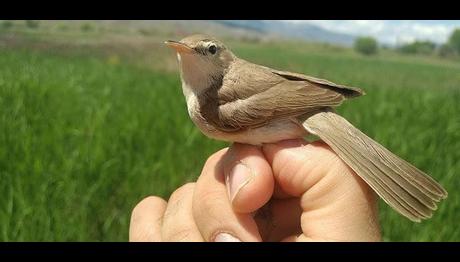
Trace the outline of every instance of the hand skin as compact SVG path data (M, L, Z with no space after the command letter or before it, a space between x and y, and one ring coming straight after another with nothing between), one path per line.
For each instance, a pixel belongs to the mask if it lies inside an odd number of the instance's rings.
M161 198L153 196L145 198L133 209L129 234L129 241L208 241L212 242L251 241L286 241L291 242L314 241L381 241L377 207L377 198L374 192L323 142L308 143L303 140L288 140L273 144L268 144L261 147L239 144L220 150L209 157L196 183L189 183L177 189L167 202Z

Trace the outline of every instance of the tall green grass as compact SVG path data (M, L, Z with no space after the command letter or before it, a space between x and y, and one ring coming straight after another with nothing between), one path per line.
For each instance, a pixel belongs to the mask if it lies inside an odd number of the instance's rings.
M130 212L135 204L146 195L154 194L167 198L174 189L184 183L196 179L207 156L227 144L205 138L189 120L177 73L160 72L126 64L112 64L89 55L65 56L28 50L0 49L0 241L127 241ZM363 88L367 95L345 103L338 111L366 133L402 157L408 160L440 181L450 193L432 219L416 225L381 204L381 221L384 241L460 241L460 231L456 230L460 213L460 196L455 192L460 186L460 104L460 67L452 63L428 63L401 58L364 58L339 49L319 52L307 52L300 48L280 45L237 45L234 51L243 58L277 68L296 71Z

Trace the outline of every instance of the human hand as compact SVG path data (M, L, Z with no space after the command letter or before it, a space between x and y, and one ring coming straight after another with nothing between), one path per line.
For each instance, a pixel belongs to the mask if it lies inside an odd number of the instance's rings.
M167 202L157 197L149 197L140 202L133 211L130 228L130 241L325 241L380 241L376 195L349 167L345 165L327 145L321 142L308 143L303 140L289 140L261 147L239 144L235 144L212 155L207 161L197 182L188 184L177 189Z

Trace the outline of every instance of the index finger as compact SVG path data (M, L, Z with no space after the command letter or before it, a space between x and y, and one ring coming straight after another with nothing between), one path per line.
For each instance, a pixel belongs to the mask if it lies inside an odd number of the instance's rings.
M291 140L263 146L264 153L272 167L275 180L288 195L301 197L301 205L302 209L301 222L303 233L308 239L350 240L371 241L380 240L380 231L378 221L376 197L370 187L341 160L325 143L318 141L310 144L306 144L300 140Z

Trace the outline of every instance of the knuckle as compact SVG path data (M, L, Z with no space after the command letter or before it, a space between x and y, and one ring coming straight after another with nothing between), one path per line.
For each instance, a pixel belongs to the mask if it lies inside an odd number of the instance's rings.
M193 182L189 182L180 187L181 189L186 191L189 190L193 190L195 186L195 183Z
M313 143L313 145L315 145L321 148L321 153L323 158L328 160L329 161L329 165L330 167L344 165L344 164L341 159L330 146L321 140Z
M204 192L203 192L196 198L194 203L193 206L194 215L198 218L204 216L213 216L213 214L219 213L222 209L223 206L221 192L215 189L209 189L208 191Z
M327 152L334 153L334 152L330 146L322 140L319 140L312 143L311 144L313 147L321 149L321 150L323 153Z
M179 188L171 194L164 216L166 221L167 220L171 219L170 218L174 217L183 212L184 212L183 208L187 208L188 204L186 204L190 201L192 201L195 184L196 183L187 183Z
M226 147L214 153L210 156L208 158L205 163L205 166L213 165L221 159L222 157L223 156L231 151L228 147Z
M193 193L194 187L195 187L195 183L191 183L191 182L183 185L174 191L171 195L169 199L170 202L173 202L178 201L183 198L189 194Z
M152 207L162 206L166 205L166 201L163 199L159 197L155 196L148 196L139 202L133 209L132 213L132 217L134 217L140 213L145 209L154 206Z

